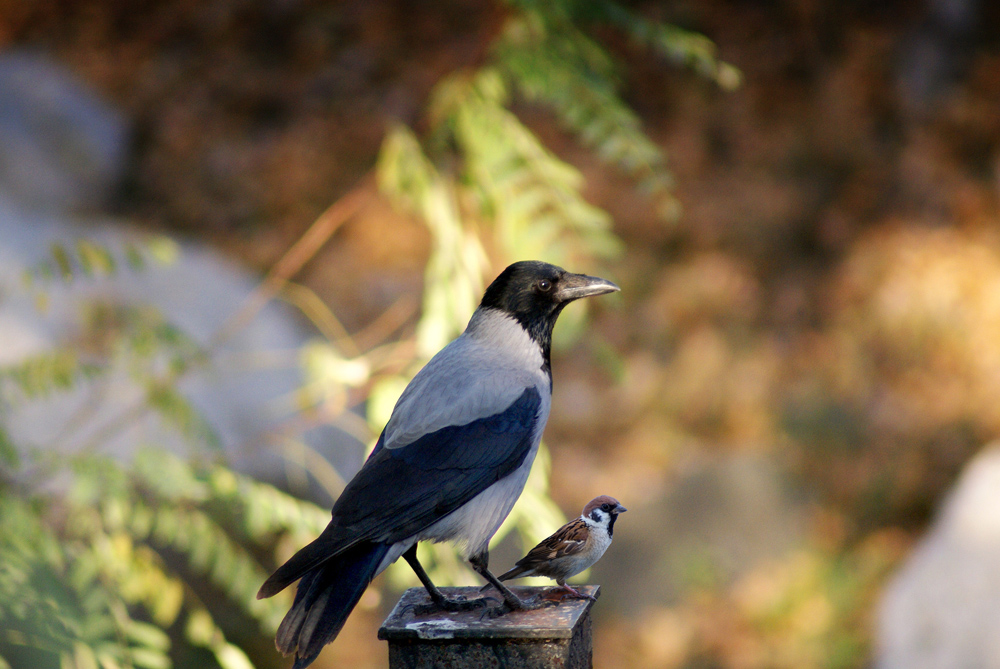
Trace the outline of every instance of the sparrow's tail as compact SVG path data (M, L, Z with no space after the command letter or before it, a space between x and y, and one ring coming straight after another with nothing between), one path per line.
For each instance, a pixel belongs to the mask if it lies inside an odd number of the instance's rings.
M374 576L388 549L387 545L362 543L328 559L301 576L293 605L280 624L276 637L276 646L284 655L295 654L293 669L304 669L316 658L325 645L334 640Z
M502 574L497 577L499 581L504 581L522 576L531 571L531 567L516 566L515 567Z

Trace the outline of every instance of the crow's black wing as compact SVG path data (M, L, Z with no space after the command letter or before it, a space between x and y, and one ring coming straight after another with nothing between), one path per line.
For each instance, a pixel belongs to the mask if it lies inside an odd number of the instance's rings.
M377 447L358 473L348 484L334 506L332 522L317 539L300 551L274 573L261 588L258 598L273 595L322 562L362 541L391 544L417 534L473 498L520 466L535 444L542 397L536 387L529 387L503 411L462 425L444 427L419 437L409 444L392 448Z
M364 540L393 543L413 535L462 505L521 465L534 444L541 398L537 388L530 387L502 412L458 426L448 426L420 437L413 442L402 447L377 449L346 488L333 508L334 520L349 543Z

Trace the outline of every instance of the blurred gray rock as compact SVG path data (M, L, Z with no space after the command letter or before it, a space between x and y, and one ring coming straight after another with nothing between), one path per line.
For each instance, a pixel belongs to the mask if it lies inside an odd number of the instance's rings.
M204 347L243 303L259 279L212 250L192 244L182 244L177 262L166 266L151 264L137 272L124 267L109 277L82 277L68 283L56 279L44 285L49 307L40 313L22 278L25 270L50 256L53 242L72 249L78 239L90 240L114 251L128 242L142 244L145 234L113 220L83 222L22 209L0 196L0 368L67 343L80 342L82 305L97 301L114 307L150 305L168 321ZM291 308L272 301L242 330L212 353L210 364L193 370L182 379L181 390L216 433L229 460L238 470L291 487L304 484L297 492L310 494L319 501L330 501L307 475L300 451L286 447L293 439L307 445L341 472L350 476L360 465L364 450L358 441L326 425L304 426L295 423L294 395L302 383L297 351L314 333ZM99 452L126 458L143 445L158 445L183 454L191 453L192 444L153 412L104 438L100 428L129 407L143 403L145 391L123 367L100 381L79 384L71 391L6 407L0 417L16 444L70 453L95 440Z
M0 192L27 207L50 211L95 208L105 203L119 182L126 164L129 132L126 120L117 110L101 100L65 68L39 53L24 51L8 51L0 54Z
M1000 669L1000 443L987 448L968 464L929 532L887 588L880 606L877 642L877 667L883 669Z

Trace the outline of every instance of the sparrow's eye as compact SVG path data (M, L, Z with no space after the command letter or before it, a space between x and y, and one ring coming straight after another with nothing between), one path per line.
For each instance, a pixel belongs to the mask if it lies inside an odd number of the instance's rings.
M536 284L538 289L542 292L548 292L552 287L552 282L546 279L541 279Z
M602 510L606 512L610 512L611 510L611 505L607 503L606 503L601 506Z

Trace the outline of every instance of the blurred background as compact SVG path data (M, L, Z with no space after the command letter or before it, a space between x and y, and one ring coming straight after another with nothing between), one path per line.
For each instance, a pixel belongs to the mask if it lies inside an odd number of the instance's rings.
M568 308L557 329L552 413L533 479L490 555L502 570L598 494L614 495L627 507L610 550L586 578L604 588L594 615L597 667L1000 667L1000 457L990 446L1000 422L1000 6L975 0L614 2L278 0L0 1L0 667L285 667L271 640L290 599L254 600L264 576L324 527L331 502L362 461L408 378L463 327L484 287L509 261L535 257L617 281L621 295ZM387 665L376 628L412 577L403 566L379 578L316 667ZM477 582L447 548L422 554L445 584Z

